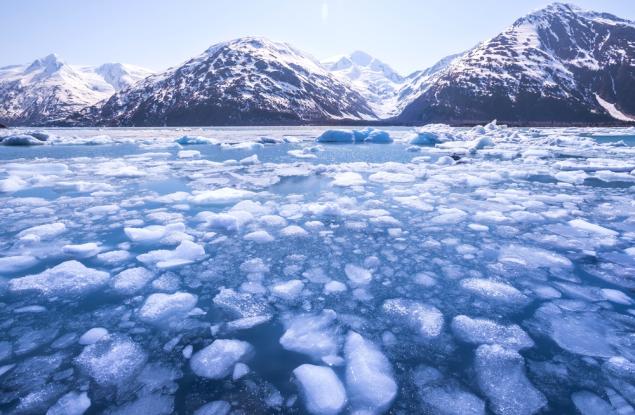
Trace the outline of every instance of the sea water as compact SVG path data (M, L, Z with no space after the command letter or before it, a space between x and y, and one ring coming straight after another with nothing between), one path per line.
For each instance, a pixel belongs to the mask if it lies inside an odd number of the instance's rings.
M0 147L0 410L9 413L178 413L182 414L349 413L435 414L632 413L635 402L635 132L631 129L516 129L493 125L476 128L425 127L440 138L435 145L415 146L408 143L423 132L405 128L386 128L394 143L322 144L314 141L326 128L112 129L52 129L49 143L35 147Z

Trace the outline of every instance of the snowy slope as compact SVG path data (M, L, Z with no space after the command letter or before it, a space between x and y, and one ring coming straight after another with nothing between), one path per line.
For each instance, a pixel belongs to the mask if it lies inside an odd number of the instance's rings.
M495 118L506 121L529 122L609 122L614 119L602 101L612 105L621 115L635 114L635 68L632 63L635 52L635 23L608 14L584 11L574 6L556 3L520 19L496 37L482 43L421 84L417 90L405 95L399 105L402 110L398 120L411 122L450 121L460 122L481 121ZM603 101L596 99L597 94Z
M354 89L360 92L368 101L371 107L380 118L384 118L393 114L396 102L397 92L403 85L405 78L383 62L361 51L356 51L349 55L340 55L322 61L322 65L341 80L351 83Z
M210 125L319 122L343 119L376 119L375 115L365 99L347 83L340 81L314 59L286 44L271 41L263 38L247 37L214 45L202 54L163 73L152 76L131 88L114 95L102 106L92 108L76 116L73 121L80 124L128 125Z
M63 118L89 105L93 105L108 98L117 91L131 85L152 73L142 68L121 64L106 64L98 67L74 66L66 64L55 55L52 54L26 65L17 65L0 68L0 122L12 125L36 125Z

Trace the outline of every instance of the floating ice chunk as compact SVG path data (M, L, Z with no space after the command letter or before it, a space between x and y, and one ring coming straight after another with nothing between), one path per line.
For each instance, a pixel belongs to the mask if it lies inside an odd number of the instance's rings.
M443 225L456 224L461 222L465 220L468 216L466 212L459 209L453 208L448 209L441 210L441 214L430 219L430 223L437 225Z
M102 386L123 386L141 370L147 359L147 355L139 345L126 337L114 336L106 336L99 341L93 344L85 346L81 353L75 360L78 367L98 384Z
M153 324L159 324L179 321L187 317L190 312L194 309L198 300L197 296L186 292L177 292L172 294L158 293L151 294L146 300L138 313L140 319L145 322Z
M321 314L317 315L300 315L295 317L287 324L285 333L280 339L280 344L287 350L307 355L317 360L323 357L331 355L336 355L338 350L338 344L334 326L337 315L333 310L323 310Z
M452 157L448 156L442 156L438 158L435 164L440 165L451 165L455 164L455 160Z
M94 256L98 254L101 249L97 243L90 242L92 243L77 244L75 245L66 245L61 249L65 254L75 256L81 258L86 258Z
M524 368L525 364L523 357L515 351L506 349L499 345L482 345L476 350L475 363L476 378L480 389L488 397L492 410L499 415L528 415L536 413L546 405L547 401L543 394L535 388L531 382L527 379Z
M241 200L256 196L256 193L245 190L225 187L213 190L205 191L198 193L191 197L190 201L195 204L210 205L221 205L234 203Z
M484 344L499 344L510 349L519 350L535 346L533 340L516 324L504 326L493 321L484 319L473 319L464 315L458 315L452 320L451 327L453 332L456 337L465 342L477 345Z
M381 172L374 173L369 176L369 180L374 182L383 183L407 183L414 182L416 177L411 174L405 173L396 173L384 171L379 171Z
M619 233L615 231L601 226L596 224L591 223L581 219L576 219L568 221L569 225L577 229L582 230L586 232L598 234L604 236L617 236Z
M195 158L200 157L201 153L197 150L180 150L177 155L179 159L191 158Z
M309 235L308 232L299 226L295 225L291 225L284 228L280 231L280 234L285 237L305 237Z
M276 284L272 286L271 291L273 295L280 298L284 300L290 301L294 300L298 298L302 292L304 285L301 280L294 279L285 282Z
M190 360L190 367L195 374L202 377L213 379L221 379L231 374L233 366L239 362L243 362L251 356L253 352L253 347L248 343L243 341L227 339L217 339L210 345L200 350L193 355Z
M182 145L192 145L213 144L217 144L216 139L199 136L192 136L186 135L177 139L175 142Z
M221 400L210 402L202 406L195 411L194 411L193 415L228 415L231 410L231 406L229 402Z
M126 261L130 258L131 254L125 250L116 250L114 251L105 252L97 255L97 260L107 264L112 265L118 264Z
M343 385L333 370L328 367L303 364L292 371L301 388L301 392L304 399L307 411L314 415L335 415L341 412L347 401L346 392Z
M124 232L128 238L134 242L148 243L157 242L159 241L165 243L177 243L181 241L191 239L191 237L183 232L186 230L184 223L173 223L165 226L159 225L153 225L142 228L136 228L128 227L124 228Z
M0 274L14 273L25 270L32 267L38 263L38 261L35 257L27 255L19 255L15 256L4 257L0 258Z
M250 369L248 365L238 362L234 367L234 369L232 375L232 380L236 381L237 380L245 376L250 373Z
M482 136L473 141L468 144L470 153L473 154L478 150L485 149L483 148L495 146L494 145L494 143L490 137L486 136Z
M109 278L109 273L85 267L84 265L77 261L72 260L64 262L39 274L32 275L13 279L8 282L9 290L13 292L37 291L41 294L48 296L60 296L62 297L80 295L91 292L105 285Z
M350 331L346 339L345 349L346 365L346 384L352 409L371 414L378 414L388 410L397 393L397 384L394 379L391 364L381 351L372 343L357 333Z
M259 218L259 220L263 225L273 227L284 227L287 225L287 221L282 217L277 215L264 215Z
M573 184L581 184L585 181L588 176L584 171L561 171L554 175L555 179L562 182Z
M270 235L267 231L263 230L259 230L257 231L251 232L245 235L244 238L245 240L252 241L258 243L267 243L272 242L274 241L274 237Z
M365 184L367 182L363 178L359 173L351 172L343 172L335 175L333 182L332 180L332 185L342 187L357 186Z
M355 136L352 130L325 130L316 140L317 142L326 143L353 143L355 140Z
M123 295L132 295L140 290L149 282L154 278L154 273L143 267L137 267L135 268L127 269L114 276L110 283L114 290Z
M499 259L501 262L514 263L530 268L538 268L542 267L553 268L571 268L572 264L570 260L563 256L540 248L512 245L501 249Z
M259 164L260 162L257 155L255 154L253 155L242 159L238 162L242 165L252 165Z
M197 214L195 218L200 221L205 222L207 226L216 228L220 228L225 229L229 231L234 231L239 229L239 228L250 220L245 221L242 217L237 216L230 213L217 213L204 211ZM243 218L246 219L251 219L249 218Z
M30 240L37 241L51 239L56 237L65 232L66 228L65 223L57 222L53 223L35 226L24 230L18 233L18 238L25 240Z
M23 189L27 187L28 183L24 180L19 177L15 176L9 176L9 177L0 181L0 192L15 192Z
M620 340L612 330L612 326L605 321L597 312L582 312L568 311L559 307L553 303L549 303L542 306L535 312L534 317L537 327L551 338L562 348L572 353L588 356L603 357L607 358L616 355L612 344Z
M601 415L618 414L611 405L594 393L587 391L577 391L570 396L572 400L579 412L583 415Z
M347 277L353 285L359 286L368 285L372 280L372 273L366 269L350 263L345 265L345 269L344 270Z
M263 316L246 317L231 321L226 324L225 329L228 332L238 331L243 330L247 330L257 326L261 325L270 321L273 316L267 315L261 315Z
M324 285L324 292L327 294L335 294L344 292L347 290L347 286L344 284L338 281L330 281Z
M425 338L432 338L436 337L441 333L444 323L443 315L436 307L415 301L406 299L389 299L384 302L382 306L383 312L392 319L393 324L404 324L411 329Z
M483 298L508 303L525 303L529 300L526 296L514 287L508 284L487 279L475 278L469 278L460 281L461 287Z
M429 131L422 131L414 134L409 140L409 144L416 145L421 145L428 146L437 144L444 141L445 136L441 134L435 132Z
M238 293L232 289L228 289L222 288L219 293L214 297L213 301L214 305L220 308L233 318L238 318L240 319L252 317L267 316L271 314L271 310L266 302L260 298L248 293Z
M100 340L104 337L108 335L108 330L102 327L96 327L90 329L83 334L78 340L79 344L84 345L88 345L93 344Z
M43 140L33 135L29 134L16 134L0 137L0 145L11 146L26 146L41 145L45 144Z
M173 251L167 250L157 250L148 252L148 253L139 255L136 259L145 264L152 264L161 269L165 269L177 267L193 263L203 259L206 255L205 250L202 246L188 240L183 240Z
M485 402L459 385L458 382L443 379L443 375L437 370L431 367L425 366L420 366L413 372L413 378L414 384L419 388L419 395L425 413L444 415L485 415Z
M625 305L630 305L634 302L630 297L621 291L613 289L602 289L601 291L604 297L608 300L615 303Z
M385 144L392 143L393 141L388 132L380 130L369 128L369 129L358 131L356 131L356 141L360 141L358 138L361 134L365 135L361 141L368 143Z
M69 392L61 397L54 405L50 407L46 413L46 415L83 415L91 405L91 401L86 392Z

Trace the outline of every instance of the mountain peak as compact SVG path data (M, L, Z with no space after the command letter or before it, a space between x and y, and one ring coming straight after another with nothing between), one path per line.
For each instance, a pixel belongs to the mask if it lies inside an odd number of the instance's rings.
M350 58L352 62L360 66L369 66L373 60L375 60L376 59L367 53L359 50L352 53L351 52Z
M27 72L29 72L40 69L44 69L45 73L51 74L55 72L61 68L64 64L56 54L52 53L42 58L37 59L31 63L31 65L27 68Z

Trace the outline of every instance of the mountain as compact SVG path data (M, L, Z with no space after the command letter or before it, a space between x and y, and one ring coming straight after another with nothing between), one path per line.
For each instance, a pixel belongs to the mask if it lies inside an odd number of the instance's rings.
M635 120L635 89L635 23L609 14L585 11L570 5L556 3L521 18L500 34L455 59L446 67L427 79L409 93L404 95L398 105L403 108L395 122L482 122L493 119L506 122L527 123L604 123L627 119Z
M348 82L366 99L373 110L381 119L393 114L397 97L397 92L403 85L405 78L399 74L388 65L364 52L356 51L351 54L332 57L321 62L330 72L343 81Z
M79 124L120 126L275 124L314 123L348 119L376 119L376 115L363 97L347 83L343 82L330 73L314 59L286 44L255 37L247 37L214 45L202 54L179 66L148 78L132 87L118 92L102 105L91 108L71 118L71 123Z
M0 68L0 123L11 125L37 125L47 123L57 119L62 119L85 107L106 99L123 87L128 87L151 73L147 70L129 65L117 64L108 64L97 67L79 67L66 64L55 55L52 54L26 65L17 65Z

